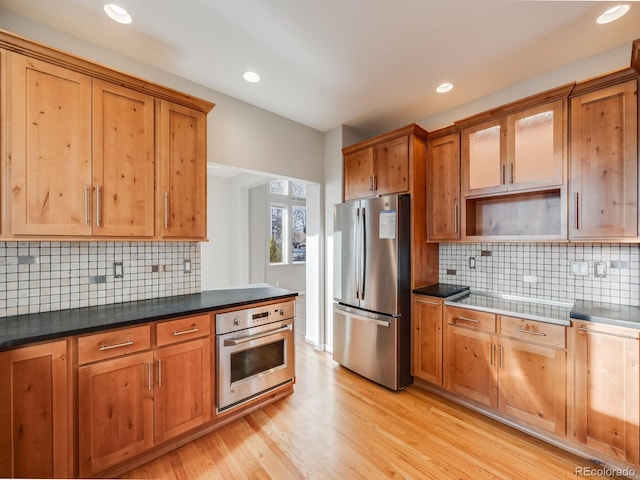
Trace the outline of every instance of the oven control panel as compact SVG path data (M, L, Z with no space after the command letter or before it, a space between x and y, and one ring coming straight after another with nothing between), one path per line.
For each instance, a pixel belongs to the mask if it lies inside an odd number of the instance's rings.
M245 329L295 317L295 301L287 301L269 305L233 311L221 314L216 314L216 334L222 334Z

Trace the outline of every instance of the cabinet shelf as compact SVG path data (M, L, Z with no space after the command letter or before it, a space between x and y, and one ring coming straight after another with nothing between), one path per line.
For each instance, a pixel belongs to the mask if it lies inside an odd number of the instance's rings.
M465 239L477 241L482 239L499 240L524 240L529 238L542 241L557 240L566 240L566 223L563 216L566 207L562 188L549 190L499 196L465 199L465 216L464 220L466 228Z

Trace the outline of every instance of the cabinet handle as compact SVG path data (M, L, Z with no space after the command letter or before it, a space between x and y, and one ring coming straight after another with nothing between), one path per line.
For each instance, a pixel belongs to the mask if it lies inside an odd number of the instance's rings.
M495 362L495 344L493 343L491 343L491 366L493 366Z
M539 336L547 336L547 334L543 332L540 332L528 330L520 328L517 328L516 331L522 333Z
M89 224L88 209L89 211L88 200L88 184L84 183L84 222L85 226L88 226Z
M499 367L502 368L503 368L503 347L504 346L500 345L500 354Z
M111 345L100 345L99 349L100 351L104 351L117 348L129 346L134 344L133 340L129 340L127 341L122 343Z
M100 214L100 185L96 183L96 226L100 226L101 221Z
M164 192L164 226L165 230L168 229L168 192Z
M509 179L509 183L512 184L514 183L513 176L514 178L514 169L513 162L510 163Z
M626 339L637 340L637 337L629 335L618 334L596 330L590 329L586 327L582 326L581 326L577 328L579 329L578 330L588 333L594 333L615 337L622 338Z
M454 207L454 233L458 233L459 228L458 221L458 216L459 208L458 204L455 204Z
M148 390L151 390L151 371L152 367L151 363L147 363L148 374L147 385Z
M376 191L377 189L377 175L374 175L373 178L373 190Z
M429 305L436 306L440 306L440 303L438 302L429 301L421 298L416 300L417 302L422 303Z
M162 385L162 363L160 359L157 360L158 366L158 387L161 387Z
M372 191L373 191L373 176L369 176L369 190Z
M458 320L460 320L464 321L478 324L482 322L481 321L476 319L472 319L464 317L457 317Z
M173 336L178 336L186 334L198 332L199 330L199 328L198 327L194 327L192 328L187 330L179 331L175 331L173 332Z
M576 217L576 230L579 230L580 228L579 217L579 192L576 192L575 197L576 195L575 219Z
M506 182L505 164L502 164L501 169L501 183L503 186Z

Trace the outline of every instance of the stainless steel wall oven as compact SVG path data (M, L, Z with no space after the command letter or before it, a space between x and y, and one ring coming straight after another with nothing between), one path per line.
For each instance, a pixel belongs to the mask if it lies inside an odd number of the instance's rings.
M293 383L295 379L294 332L295 303L291 301L279 303L230 312L216 315L217 370L216 397L217 411L225 411L287 383Z

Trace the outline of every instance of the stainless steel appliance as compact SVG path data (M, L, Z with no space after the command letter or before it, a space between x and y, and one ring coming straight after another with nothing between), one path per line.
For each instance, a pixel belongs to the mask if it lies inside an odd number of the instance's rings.
M279 303L224 313L216 315L217 371L217 382L216 403L218 411L223 411L238 405L252 398L262 395L279 386L295 381L294 341L293 325L295 314L295 303L291 301Z
M403 389L412 382L410 365L410 197L393 195L348 202L334 206L334 298L333 333L333 357L337 362L361 375L394 390Z

